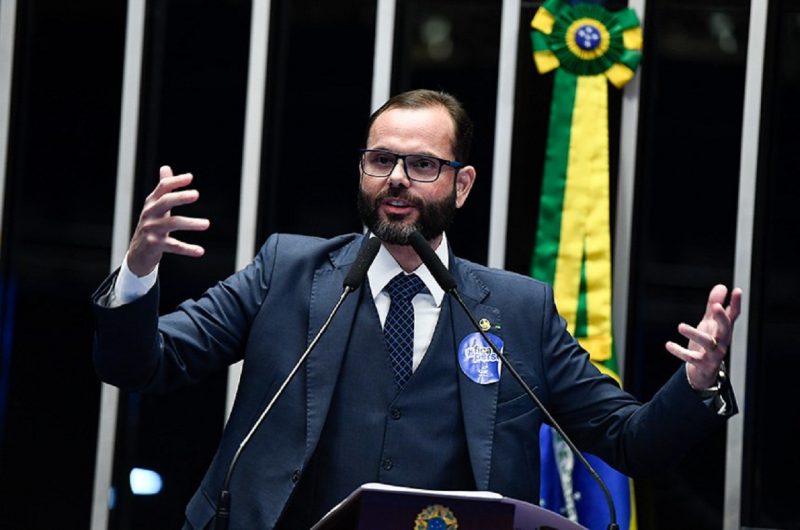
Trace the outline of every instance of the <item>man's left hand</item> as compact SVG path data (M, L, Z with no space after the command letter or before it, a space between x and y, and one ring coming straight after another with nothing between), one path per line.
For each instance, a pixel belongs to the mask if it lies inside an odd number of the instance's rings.
M731 343L734 323L740 312L742 292L739 288L732 289L729 306L723 307L729 289L723 285L716 285L711 289L703 318L695 328L683 322L678 325L678 332L689 340L688 347L683 347L672 341L666 343L667 351L686 362L687 375L691 386L696 390L706 390L716 383L719 367L729 349Z

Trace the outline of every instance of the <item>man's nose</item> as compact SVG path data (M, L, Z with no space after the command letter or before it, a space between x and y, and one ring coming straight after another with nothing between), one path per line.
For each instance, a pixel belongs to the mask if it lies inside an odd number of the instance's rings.
M408 177L405 170L404 161L402 158L398 158L396 161L394 166L388 177L388 179L390 186L408 185L409 181Z

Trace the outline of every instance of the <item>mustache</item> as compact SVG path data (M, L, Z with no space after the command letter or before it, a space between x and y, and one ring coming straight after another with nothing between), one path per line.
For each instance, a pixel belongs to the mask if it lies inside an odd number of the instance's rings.
M408 202L415 207L419 209L424 207L424 202L418 197L412 195L404 188L396 187L398 188L390 188L377 194L374 199L374 204L377 208L386 198L397 198Z

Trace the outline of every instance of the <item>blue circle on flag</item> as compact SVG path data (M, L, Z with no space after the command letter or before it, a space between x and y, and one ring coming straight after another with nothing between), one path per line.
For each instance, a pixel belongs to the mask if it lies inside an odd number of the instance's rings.
M458 357L460 368L465 375L475 382L481 384L490 384L500 381L500 361L497 355L479 333L475 332L468 335L461 341L458 350ZM503 340L493 334L487 332L487 335L501 353L503 350Z
M599 47L602 39L602 36L597 27L586 23L578 28L575 34L575 41L579 48L585 51L592 51Z

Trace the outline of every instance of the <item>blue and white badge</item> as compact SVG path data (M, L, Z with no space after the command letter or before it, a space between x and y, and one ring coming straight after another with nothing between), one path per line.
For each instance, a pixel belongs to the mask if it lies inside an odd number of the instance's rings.
M464 374L475 382L483 385L498 382L500 378L501 364L497 355L478 332L467 335L461 342L458 349L459 364ZM503 340L491 333L486 334L501 353L503 350Z

